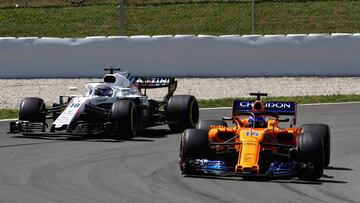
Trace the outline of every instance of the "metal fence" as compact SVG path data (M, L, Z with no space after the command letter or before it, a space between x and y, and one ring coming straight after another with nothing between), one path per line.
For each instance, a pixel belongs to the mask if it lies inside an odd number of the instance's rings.
M346 32L355 33L360 32L360 1L339 0L225 0L0 0L0 36L27 37L25 36L70 37L124 35L160 35L193 34L225 35L238 34L242 35L251 34L282 34L305 33L323 33Z

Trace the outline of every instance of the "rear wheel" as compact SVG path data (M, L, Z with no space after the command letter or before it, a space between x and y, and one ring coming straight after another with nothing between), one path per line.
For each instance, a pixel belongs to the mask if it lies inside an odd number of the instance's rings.
M200 120L197 125L196 127L197 129L201 129L207 131L211 130L210 129L210 126L222 126L227 127L227 123L225 121L221 120Z
M33 122L40 122L45 123L46 119L46 108L44 100L40 98L33 97L30 97L23 99L20 104L19 119L19 120Z
M319 179L323 175L324 161L324 150L322 137L314 132L308 131L302 133L299 138L298 143L298 154L299 160L303 163L304 167L300 168L298 176L300 180L311 180L311 181Z
M324 167L328 167L330 162L330 129L328 125L324 124L303 124L302 127L304 132L312 132L321 136L323 140L324 144Z
M115 102L114 102L111 108L111 119L114 125L115 132L116 134L115 138L118 139L130 139L136 136L137 130L137 116L136 105L130 100L120 100Z
M176 132L181 132L188 128L195 128L199 118L199 109L197 101L195 97L190 95L175 95L170 98L168 102L166 111L167 113L169 123L169 127L171 131Z
M192 174L191 169L187 163L188 159L208 159L210 152L210 150L208 142L208 134L206 131L198 129L186 129L183 134L181 139L180 148L180 157L179 161L180 169L183 174Z

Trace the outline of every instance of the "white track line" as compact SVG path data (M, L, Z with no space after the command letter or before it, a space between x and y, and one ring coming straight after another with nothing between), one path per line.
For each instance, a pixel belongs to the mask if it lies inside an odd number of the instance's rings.
M299 106L313 106L330 105L336 105L353 104L360 104L360 102L339 102L337 103L321 103L305 104L299 104ZM208 108L201 108L199 109L203 111L206 110L225 110L232 109L232 107L212 107ZM0 122L12 121L16 121L18 119L0 119Z
M11 121L16 121L18 119L1 119L0 122Z
M301 106L312 106L327 105L334 105L349 104L360 104L360 102L339 102L337 103L321 103L305 104L298 104Z

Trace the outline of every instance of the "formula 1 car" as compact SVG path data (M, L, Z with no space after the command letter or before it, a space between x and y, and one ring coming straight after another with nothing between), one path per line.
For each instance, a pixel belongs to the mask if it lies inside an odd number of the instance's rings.
M251 93L252 96L257 96L256 101L240 100L233 101L232 117L225 117L221 120L200 120L197 129L189 129L185 130L181 138L179 163L182 174L187 175L207 175L240 176L245 178L254 177L272 178L297 176L301 180L316 180L323 176L323 169L329 165L330 159L330 130L328 125L324 124L304 124L301 128L294 127L296 123L296 110L297 106L295 102L262 102L260 97L268 95L265 93ZM290 122L290 127L284 128L279 127L281 122ZM233 121L234 127L228 127L226 120Z
M49 135L58 134L81 135L92 135L101 134L112 135L118 139L131 139L136 135L137 130L158 125L168 124L169 128L174 132L179 132L189 128L194 128L198 122L199 114L199 110L197 101L195 97L190 95L174 95L177 85L175 78L163 78L155 77L151 78L135 77L131 76L129 72L115 72L121 69L106 69L111 72L103 77L103 82L85 84L87 91L84 96L60 96L60 103L54 104L52 108L47 108L43 100L39 98L30 97L23 100L20 105L19 120L10 123L10 133L20 133L28 135ZM163 100L159 101L148 99L146 93L146 89L167 87L168 91ZM54 120L50 127L50 133L46 132L47 125L46 118L53 118Z

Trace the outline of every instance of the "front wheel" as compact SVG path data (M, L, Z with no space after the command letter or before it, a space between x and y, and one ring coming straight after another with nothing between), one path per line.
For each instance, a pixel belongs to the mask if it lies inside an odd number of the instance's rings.
M183 134L181 138L179 160L180 169L183 175L184 174L192 174L191 169L187 161L190 159L208 159L210 152L210 150L208 140L208 134L206 131L198 129L186 129Z
M328 125L324 124L303 124L302 127L304 132L312 132L321 136L323 140L324 144L324 167L328 167L330 163L330 154L331 150L330 145L330 129Z
M114 102L111 108L111 120L113 123L116 135L115 138L118 139L130 139L136 136L137 130L137 116L136 105L130 100L121 100Z
M324 147L322 137L314 132L309 131L307 132L303 132L300 136L298 140L298 157L303 166L299 170L298 178L301 180L311 180L309 181L318 180L323 175L324 163Z
M40 98L32 97L27 97L22 100L20 104L19 119L19 120L33 122L38 122L45 123L46 119L46 108L44 100Z

